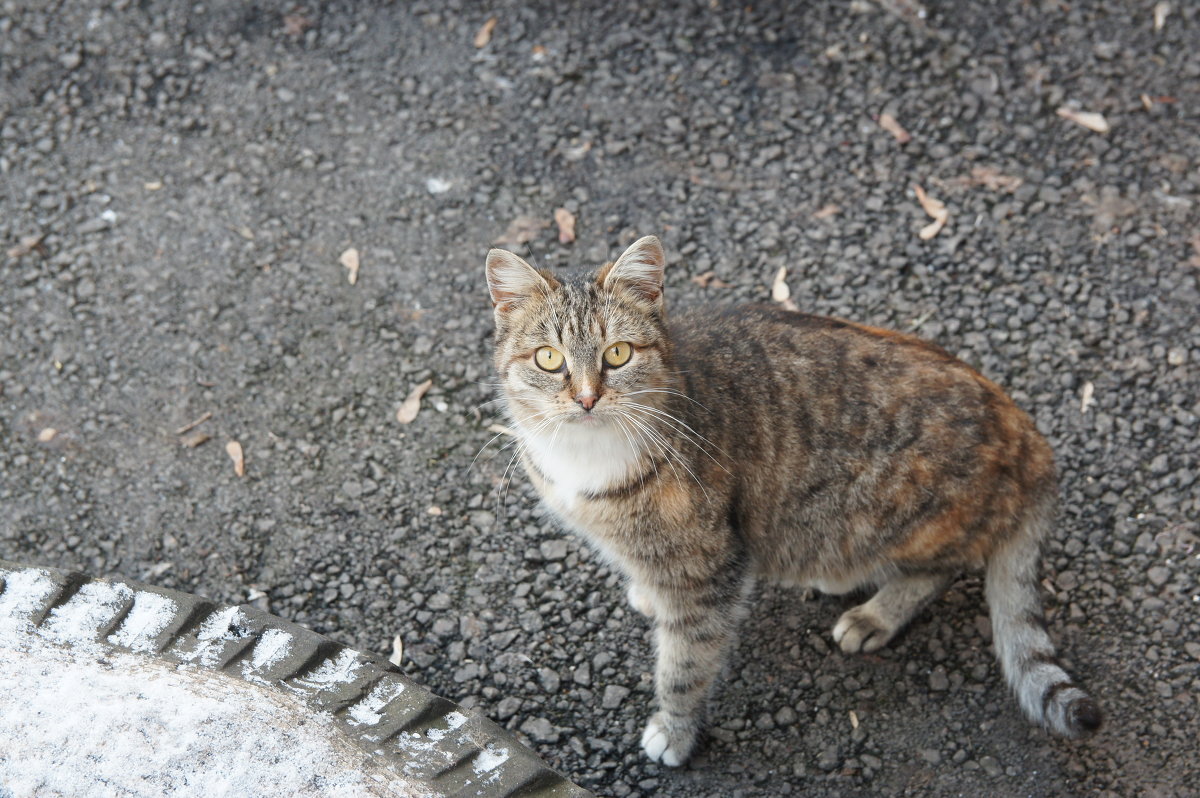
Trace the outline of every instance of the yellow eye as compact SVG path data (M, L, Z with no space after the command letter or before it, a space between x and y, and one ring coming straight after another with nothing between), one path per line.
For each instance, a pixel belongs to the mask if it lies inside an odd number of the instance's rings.
M632 346L627 342L619 342L608 347L605 351L603 357L605 363L612 367L618 367L623 365L630 359L632 352Z
M549 372L554 372L558 371L562 368L564 361L564 356L557 350L549 346L545 346L538 349L535 354L535 360L538 366L542 369Z

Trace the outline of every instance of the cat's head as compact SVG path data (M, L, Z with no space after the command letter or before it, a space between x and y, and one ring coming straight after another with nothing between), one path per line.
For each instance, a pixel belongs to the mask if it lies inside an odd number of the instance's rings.
M488 255L485 268L496 321L495 364L514 419L531 432L537 429L553 430L559 422L586 425L616 424L631 414L646 414L661 404L662 390L671 384L669 365L672 353L666 331L663 295L664 254L658 238L649 235L633 243L618 260L591 272L557 276L533 267L509 251L494 249Z

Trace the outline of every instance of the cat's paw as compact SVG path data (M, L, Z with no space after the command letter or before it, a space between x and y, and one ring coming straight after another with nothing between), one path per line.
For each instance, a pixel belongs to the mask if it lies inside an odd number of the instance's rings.
M690 722L679 723L663 712L658 712L649 719L643 734L641 743L644 751L651 760L672 767L678 767L684 764L690 755L694 746L696 737L696 729L694 724Z
M638 612L648 618L653 618L655 615L655 609L653 604L647 591L643 588L632 582L627 589L627 598L630 605Z
M880 649L892 638L896 630L889 625L865 605L860 605L849 610L842 614L833 630L833 637L844 653L869 653Z

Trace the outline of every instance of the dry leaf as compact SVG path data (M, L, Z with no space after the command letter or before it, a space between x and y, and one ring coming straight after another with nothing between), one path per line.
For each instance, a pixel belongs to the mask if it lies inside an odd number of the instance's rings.
M187 448L194 448L199 446L211 439L211 435L197 431L181 436L180 443Z
M912 140L911 134L889 113L886 112L879 115L878 122L881 127L892 135L900 144L907 143Z
M704 273L691 277L691 281L705 288L711 287L716 288L724 288L731 285L715 276L715 271L709 270Z
M787 271L786 267L780 267L776 275L772 288L772 296L773 300L781 304L786 308L794 311L798 310L798 306L790 299L791 294L790 289L785 281L787 275Z
M209 411L201 415L201 416L179 428L174 433L181 436L203 423L211 418L213 414Z
M393 637L392 646L392 652L388 659L393 665L400 666L403 659L403 643L402 638L398 635Z
M1024 183L1022 178L1001 173L996 167L986 166L977 166L972 168L970 178L965 182L977 184L993 191L1000 191L1008 193L1012 193Z
M1094 384L1090 381L1086 381L1082 387L1080 401L1080 412L1085 414L1094 403Z
M824 219L829 218L838 214L841 212L840 206L831 203L823 206L813 214L814 218L819 219Z
M313 22L308 18L300 14L288 14L282 18L285 35L295 38L303 35L309 29L313 27Z
M9 258L20 258L28 254L36 249L41 249L41 243L44 237L43 233L23 237L19 240L18 244L8 249L6 253Z
M477 32L474 38L474 46L478 49L485 47L490 41L494 30L498 22L498 18L493 16L486 21Z
M351 247L343 252L339 258L339 262L348 270L348 282L352 285L356 284L360 264L359 257L359 251L355 248Z
M411 423L416 417L420 410L421 404L421 399L432 385L432 379L427 380L413 388L400 407L396 414L397 421L403 424Z
M42 443L47 443L53 440L58 435L58 430L52 427L48 427L41 430L37 436L37 440Z
M1060 107L1056 112L1059 116L1101 134L1109 132L1110 127L1105 117L1101 113L1078 111L1065 107Z
M1166 2L1158 2L1153 9L1153 27L1156 32L1162 30L1165 24L1166 19L1171 10L1170 4Z
M934 221L919 231L919 237L923 240L929 240L937 235L949 219L949 213L944 203L939 200L928 196L920 185L914 185L913 189L922 208Z
M493 240L493 245L521 246L537 238L541 231L550 226L550 222L540 218L531 216L517 216L501 236Z
M245 466L243 450L241 444L235 440L231 440L226 445L225 450L233 462L236 476L241 477L245 475Z
M574 242L576 237L575 231L576 217L571 212L564 208L557 208L554 214L554 220L558 227L560 243L567 244Z

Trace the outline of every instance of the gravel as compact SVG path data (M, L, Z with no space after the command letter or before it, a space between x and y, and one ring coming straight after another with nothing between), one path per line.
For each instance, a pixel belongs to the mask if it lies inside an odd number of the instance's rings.
M1195 757L1200 633L1200 313L1200 8L1176 2L1157 32L1149 5L1100 0L1066 3L931 2L922 18L865 2L581 4L331 3L288 10L234 2L77 3L51 8L0 0L0 557L160 583L224 601L251 601L355 647L390 655L396 634L404 640L404 669L429 687L525 733L549 763L601 795L638 796L1187 794L1200 779ZM670 302L764 300L781 265L802 308L923 334L985 371L1032 413L1059 456L1063 510L1043 563L1047 608L1063 654L1110 714L1105 732L1081 744L1049 738L1020 717L991 660L979 577L968 575L877 657L846 657L828 644L829 628L849 601L763 587L710 712L710 734L692 765L676 772L645 762L637 747L652 692L652 645L646 621L625 606L620 577L543 514L496 434L483 255L519 215L545 221L528 246L544 268L598 263L643 233L665 240ZM949 224L929 241L912 185L947 203ZM1112 131L1099 135L1056 115L1061 106L1104 114ZM394 420L403 397L427 378L433 383L413 424ZM578 216L577 242L562 245L550 220L559 206ZM176 431L208 411L206 444L183 446ZM913 136L903 145L876 123L886 110ZM224 445L237 439L245 452L245 476L237 477ZM354 246L362 264L352 286L338 257ZM491 14L498 22L485 48L471 42Z

